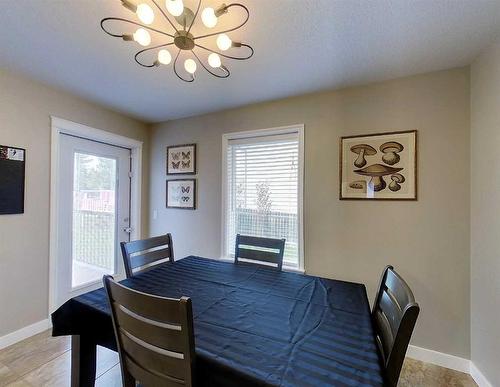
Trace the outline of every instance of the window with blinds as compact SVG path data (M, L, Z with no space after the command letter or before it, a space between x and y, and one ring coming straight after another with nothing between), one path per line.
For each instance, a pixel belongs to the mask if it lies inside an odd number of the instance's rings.
M286 239L284 265L300 268L300 211L299 207L300 203L299 193L301 188L300 175L300 168L299 133L296 131L291 133L263 135L253 137L235 138L229 138L227 142L226 154L225 233L225 246L226 256L234 256L234 247L236 234Z

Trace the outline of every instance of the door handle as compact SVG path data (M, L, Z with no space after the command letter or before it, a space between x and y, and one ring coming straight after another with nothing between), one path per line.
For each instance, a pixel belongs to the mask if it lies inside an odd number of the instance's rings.
M130 227L126 227L122 230L125 232L130 234L132 232L132 228Z

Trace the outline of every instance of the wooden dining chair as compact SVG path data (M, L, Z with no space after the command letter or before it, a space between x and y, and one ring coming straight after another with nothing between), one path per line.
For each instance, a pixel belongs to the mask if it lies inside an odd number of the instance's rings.
M146 239L127 242L121 242L121 248L127 279L138 273L151 268L159 264L167 262L174 262L174 258L172 237L170 233L165 234L167 235L163 235Z
M380 352L384 368L384 373L385 385L392 387L397 386L398 381L412 333L420 310L419 306L415 301L414 296L410 288L400 275L397 274L392 266L387 266L384 270L381 278L378 292L373 307L372 316L377 344Z
M172 299L148 294L131 289L114 281L112 276L103 276L104 285L108 297L120 361L123 383L124 387L135 387L138 381L142 387L165 386L163 387L194 386L194 375L195 351L192 305L190 298Z
M286 240L284 239L275 239L249 236L237 234L236 238L235 257L235 263L238 264L241 258L250 261L243 261L246 263L261 264L262 262L270 264L265 266L277 269L278 271L282 270L284 251ZM247 247L240 247L242 246L249 246Z

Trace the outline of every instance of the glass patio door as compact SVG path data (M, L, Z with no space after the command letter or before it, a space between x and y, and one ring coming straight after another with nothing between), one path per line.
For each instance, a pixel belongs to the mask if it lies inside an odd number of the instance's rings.
M124 277L124 272L119 243L130 239L130 150L68 135L61 134L59 167L60 173L59 204L59 227L57 283L57 303L61 304L71 297L101 286L102 276L106 274L112 275L119 279Z

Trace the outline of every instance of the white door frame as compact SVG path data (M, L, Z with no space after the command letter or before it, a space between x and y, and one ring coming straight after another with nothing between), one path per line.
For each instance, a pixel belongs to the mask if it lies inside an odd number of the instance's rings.
M56 309L56 272L58 260L58 232L59 202L58 198L59 186L59 138L61 134L67 134L91 140L128 148L131 149L131 197L130 226L132 229L130 236L131 240L139 239L141 235L141 192L142 170L142 152L143 142L133 139L56 117L51 116L51 167L50 190L50 236L49 259L49 320L51 313Z

